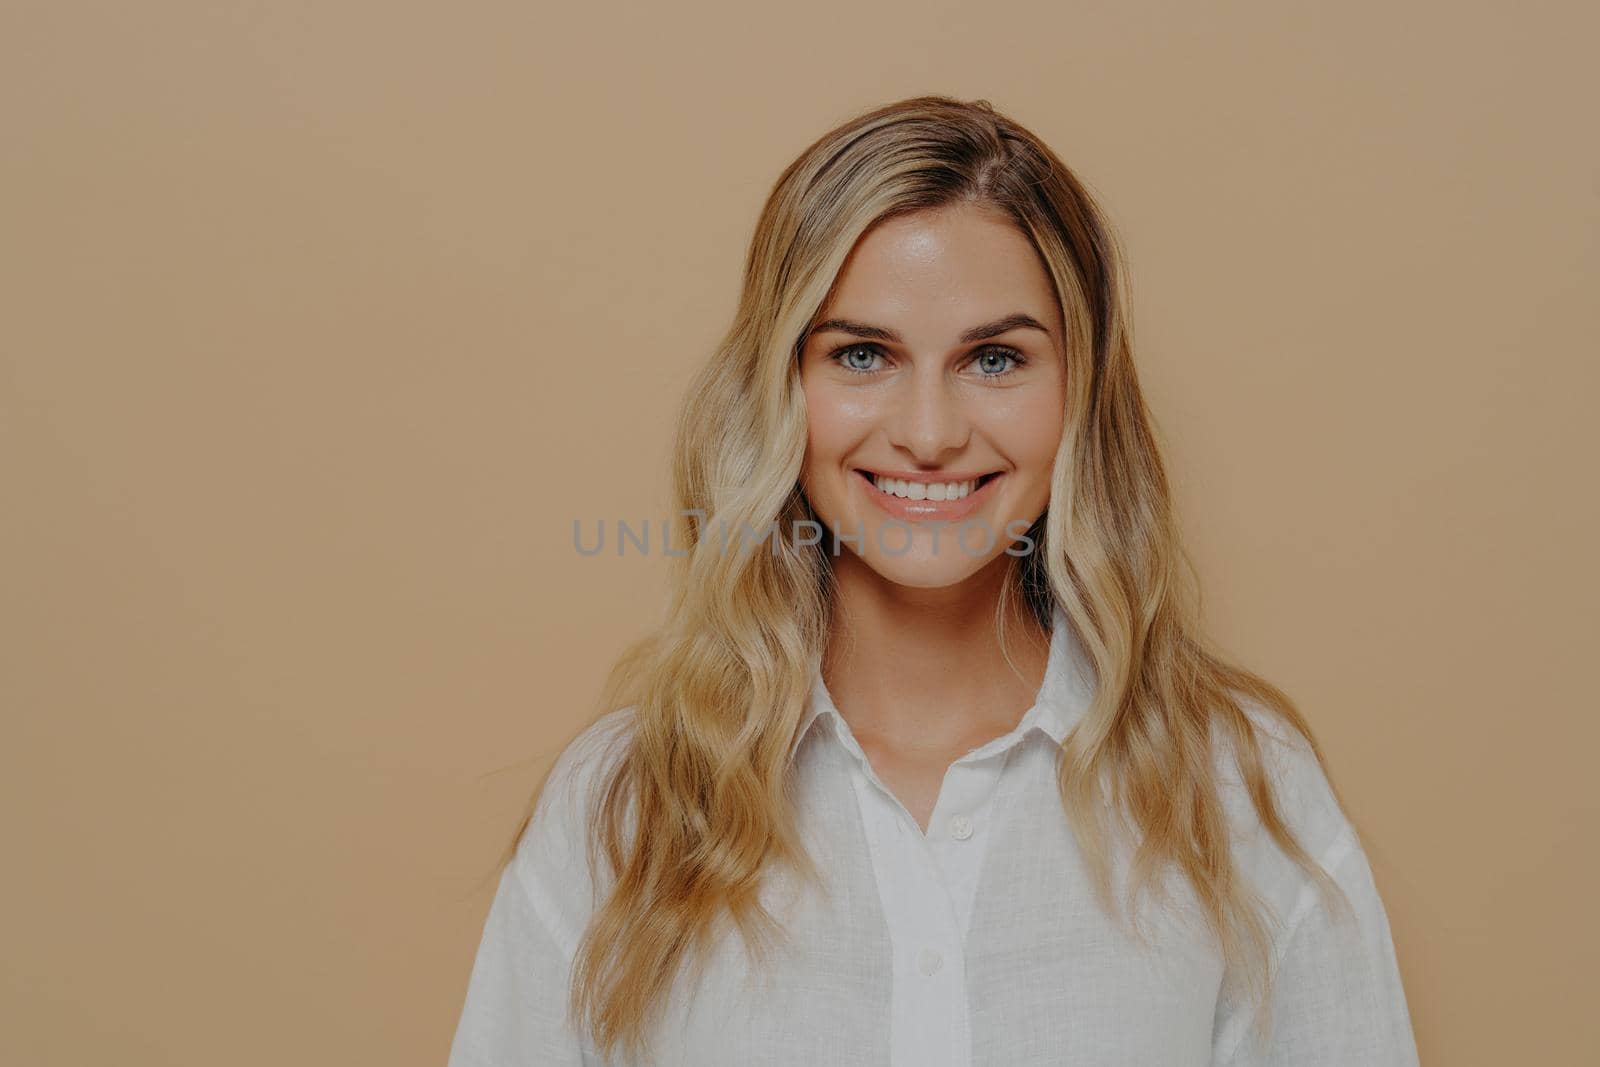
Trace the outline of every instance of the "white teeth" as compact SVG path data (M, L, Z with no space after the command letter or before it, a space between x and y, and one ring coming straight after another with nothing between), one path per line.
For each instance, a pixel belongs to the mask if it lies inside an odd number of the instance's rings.
M962 499L976 488L977 482L973 480L959 482L937 483L914 482L873 475L873 483L880 491L903 498L920 501L925 500L939 502Z

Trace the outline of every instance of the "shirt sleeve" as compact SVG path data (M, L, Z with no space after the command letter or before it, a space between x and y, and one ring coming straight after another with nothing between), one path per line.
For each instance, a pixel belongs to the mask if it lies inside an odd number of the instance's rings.
M1307 882L1290 912L1275 967L1269 1031L1263 1044L1256 1044L1255 1018L1239 1017L1222 1036L1226 1043L1215 1063L1221 1067L1418 1067L1418 1055L1388 920L1367 859L1354 829L1348 826L1320 860L1348 897L1353 915L1332 912L1317 884Z
M583 1067L587 1062L582 1044L566 1020L570 963L539 914L529 887L524 881L516 858L504 868L483 932L448 1061L449 1067Z
M632 720L631 707L604 716L581 733L558 757L514 854L503 871L484 928L450 1055L449 1067L585 1067L603 1062L584 1033L575 1031L567 1017L573 959L583 931L601 894L591 877L588 861L589 807L604 776L623 751Z

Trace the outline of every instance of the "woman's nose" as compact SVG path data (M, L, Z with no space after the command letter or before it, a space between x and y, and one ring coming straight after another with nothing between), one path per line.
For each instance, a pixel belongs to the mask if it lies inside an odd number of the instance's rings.
M943 461L951 454L964 448L970 435L970 424L952 385L942 373L932 371L909 375L894 400L888 428L889 443L910 453L919 463L932 465Z

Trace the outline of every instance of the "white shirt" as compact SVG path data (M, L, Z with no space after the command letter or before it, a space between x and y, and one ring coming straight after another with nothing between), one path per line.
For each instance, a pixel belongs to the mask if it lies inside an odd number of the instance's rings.
M794 892L799 880L774 873L761 899L793 934L793 947L764 971L747 961L741 939L727 926L703 984L690 995L676 987L654 1047L654 1067L1030 1067L1036 1065L1403 1067L1418 1060L1387 918L1362 848L1308 747L1276 726L1265 749L1285 817L1307 851L1333 874L1353 904L1356 923L1335 925L1315 885L1262 832L1229 760L1219 762L1241 870L1274 909L1276 982L1270 1043L1259 1057L1249 1042L1249 1007L1225 979L1219 945L1205 929L1185 882L1169 880L1174 903L1159 909L1147 895L1140 915L1150 943L1141 946L1099 909L1056 790L1053 756L1091 697L1085 655L1058 607L1046 675L1037 700L1012 731L965 754L946 773L926 834L877 776L816 673L808 714L792 751L801 829L829 882L829 894ZM450 1067L593 1067L607 1063L565 1021L570 962L597 898L586 868L584 798L630 727L632 707L603 716L563 752L491 905L450 1056Z

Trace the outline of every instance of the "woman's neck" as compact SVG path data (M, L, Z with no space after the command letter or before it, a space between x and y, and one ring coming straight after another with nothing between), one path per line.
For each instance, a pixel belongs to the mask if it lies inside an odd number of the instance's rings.
M823 659L823 676L837 708L860 742L907 753L958 754L1010 730L1032 704L1044 679L1051 635L1020 596L1008 598L1004 649L995 625L1009 558L1002 557L961 585L937 589L913 588L890 583L848 553L835 559L835 596L831 631Z

